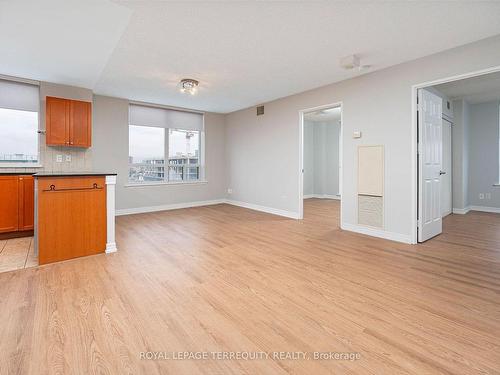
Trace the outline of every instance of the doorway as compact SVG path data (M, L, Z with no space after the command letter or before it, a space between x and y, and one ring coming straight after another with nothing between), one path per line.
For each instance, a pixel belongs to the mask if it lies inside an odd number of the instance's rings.
M299 173L300 177L299 201L300 213L299 217L304 219L304 202L307 206L306 212L317 212L320 207L322 213L332 212L337 217L336 221L340 227L342 179L342 107L341 102L329 105L316 107L300 111L300 169Z
M452 227L467 222L466 228L472 228L487 216L500 213L500 189L497 184L500 179L500 68L484 72L480 72L437 82L414 88L417 99L415 107L416 133L416 203L416 217L417 221L416 240L422 242L441 234L450 235ZM467 215L460 220L456 214Z

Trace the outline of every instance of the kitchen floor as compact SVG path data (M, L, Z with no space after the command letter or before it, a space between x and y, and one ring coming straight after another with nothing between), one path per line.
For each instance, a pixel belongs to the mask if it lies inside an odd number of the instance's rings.
M0 240L0 272L6 272L26 268L38 266L38 259L34 252L34 241L33 237L24 237L20 238L16 238L3 240Z

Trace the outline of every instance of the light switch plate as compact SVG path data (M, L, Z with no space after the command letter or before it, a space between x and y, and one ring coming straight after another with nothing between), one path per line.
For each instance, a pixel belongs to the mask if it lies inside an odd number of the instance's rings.
M63 155L59 154L57 154L56 157L56 161L57 163L61 163L63 160Z
M361 131L354 131L353 134L353 138L358 139L356 138L361 138Z

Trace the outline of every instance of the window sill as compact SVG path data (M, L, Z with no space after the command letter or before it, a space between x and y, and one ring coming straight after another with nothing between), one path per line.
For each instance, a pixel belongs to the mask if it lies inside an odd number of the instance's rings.
M20 164L14 163L0 163L0 169L5 168L27 169L42 168L43 168L43 165L36 163L27 165L26 163L18 163Z
M206 184L209 182L205 180L198 180L196 181L190 181L168 182L156 182L134 183L128 183L123 186L127 187L139 187L154 186L175 185L201 185Z
M500 187L500 183L497 183L493 184L493 186L498 187Z

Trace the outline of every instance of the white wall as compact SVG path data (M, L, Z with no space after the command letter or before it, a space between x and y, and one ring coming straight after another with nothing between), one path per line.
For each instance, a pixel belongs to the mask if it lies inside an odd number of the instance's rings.
M469 119L470 123L469 136L469 150L468 155L469 159L468 190L468 201L469 205L487 207L500 208L500 187L494 187L493 185L499 182L499 116L499 101L470 105ZM485 199L479 199L479 193L484 194ZM486 194L491 194L491 199L487 198Z
M156 206L166 206L176 204L217 200L226 198L225 130L224 132L225 121L224 114L205 113L205 158L206 162L205 175L207 183L167 185L136 187L126 187L128 176L128 100L101 96L94 96L91 90L83 88L62 85L45 82L40 82L40 118L41 128L45 129L46 96L52 96L93 102L92 129L92 148L55 147L46 145L44 134L39 137L42 168L0 168L0 171L29 173L41 171L59 172L78 171L97 171L117 173L116 208L120 210ZM62 163L56 163L57 154L71 155L71 162L66 162L64 157Z
M453 179L453 209L457 212L462 212L469 207L468 195L469 171L469 121L469 105L465 100L462 99L453 101L454 113L454 122L452 128Z
M323 196L330 197L339 195L339 148L340 128L339 121L304 121L304 196Z
M310 196L314 195L314 181L315 175L314 170L315 148L315 136L314 138L315 129L314 122L310 121L304 121L304 154L303 158L304 164L303 163L304 171L303 192L304 196Z
M134 187L127 187L128 177L128 100L95 95L93 109L93 147L94 169L107 172L117 172L116 201L116 210L127 210L145 207L160 206L223 199L226 195L225 146L224 115L209 113L205 113L205 135L206 183L166 185Z
M299 210L299 111L317 106L343 102L343 196L342 213L343 227L357 228L357 159L356 152L359 145L379 144L385 146L385 195L384 200L385 236L403 241L412 241L414 237L415 213L414 198L416 175L413 162L412 121L412 85L418 84L500 65L500 37L494 37L373 73L274 101L265 105L265 115L256 117L254 107L229 114L226 118L226 144L229 179L228 186L233 189L232 199L298 214ZM352 133L356 130L363 131L362 139L352 139ZM285 160L281 168L269 168L277 160Z

